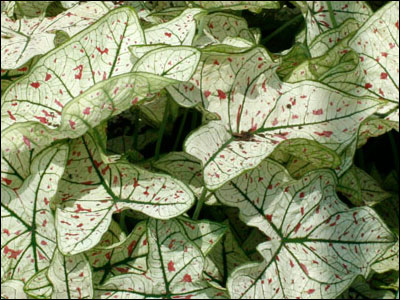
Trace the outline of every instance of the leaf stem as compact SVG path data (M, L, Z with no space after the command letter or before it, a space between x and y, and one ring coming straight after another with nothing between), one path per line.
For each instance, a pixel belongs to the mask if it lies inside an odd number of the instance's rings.
M159 159L161 144L165 130L167 121L168 120L169 110L169 98L166 102L166 104L165 108L162 122L159 130L158 137L156 145L155 156L155 160L157 160Z
M188 109L185 109L180 125L178 131L176 139L173 146L173 150L171 151L176 151L177 148L182 135L183 129L186 122L188 111Z
M195 211L193 215L193 220L197 220L199 216L200 212L205 201L205 198L207 191L206 187L203 187L203 190L199 199L196 206Z
M337 26L336 18L335 17L331 3L331 1L326 1L328 8L329 13L331 21L333 25L333 28L336 28Z
M277 29L272 33L263 39L261 40L261 44L264 44L271 40L274 37L279 34L285 29L302 18L303 17L302 14L300 14L289 20Z

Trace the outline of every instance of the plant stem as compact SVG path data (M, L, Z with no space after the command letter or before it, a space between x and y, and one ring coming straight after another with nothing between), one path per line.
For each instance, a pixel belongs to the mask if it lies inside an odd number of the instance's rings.
M157 160L159 159L161 144L166 126L167 120L168 120L169 110L169 98L166 103L162 122L160 127L157 141L156 145L155 156L155 160Z
M196 206L195 211L193 215L193 220L197 220L199 216L201 210L204 202L205 202L205 198L207 191L208 190L204 187L203 186L203 190L199 200L198 201Z
M277 29L272 33L263 39L261 40L261 44L264 44L271 40L274 37L280 33L289 26L301 19L303 16L300 14L298 15L290 20L289 20Z
M185 109L180 125L178 131L176 139L173 146L173 150L171 151L176 151L177 148L183 131L184 126L186 122L188 111L189 110Z
M336 28L337 26L336 18L335 18L332 6L330 1L326 1L328 8L329 13L331 21L333 25L333 28Z

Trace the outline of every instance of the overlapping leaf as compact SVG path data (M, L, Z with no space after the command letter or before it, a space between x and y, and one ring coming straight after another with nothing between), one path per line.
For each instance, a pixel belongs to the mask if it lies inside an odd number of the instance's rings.
M191 67L185 69L183 65L196 65L198 58L195 49L181 48L174 48L176 57L172 55L163 69L156 69L156 65L150 65L161 51L153 50L136 63L135 68L141 72L129 73L132 68L129 58L128 45L144 42L144 37L135 15L129 8L115 9L101 20L73 38L64 45L43 57L31 73L8 89L3 99L2 113L8 116L2 119L2 137L5 141L3 147L25 150L33 147L37 144L48 144L55 139L69 137L79 137L91 127L96 126L103 120L119 113L151 94L170 84L177 82L174 77L186 80L192 75L188 73ZM104 36L104 40L91 38L100 33ZM18 87L24 83L28 84L28 90L23 90ZM176 66L171 64L179 59L185 63L178 62ZM167 76L163 77L154 74L154 72ZM41 97L42 93L46 93L45 98ZM185 53L190 57L182 57ZM119 34L119 38L112 38Z
M93 291L92 272L89 263L83 254L79 254L72 256L65 256L57 250L54 253L47 275L53 286L52 299L78 299L93 298Z
M53 294L53 289L52 285L47 277L48 267L47 267L42 270L36 273L27 281L24 287L25 292L31 297L40 299L47 298L51 298L52 292Z
M335 194L335 177L331 171L325 170L309 173L298 181L293 181L283 167L267 159L255 169L235 179L218 190L216 195L224 204L239 207L242 219L249 225L256 227L266 234L271 240L259 245L258 250L264 258L264 263L244 265L236 269L228 280L227 287L232 297L237 298L334 298L344 291L358 275L367 275L373 262L383 255L387 248L395 243L396 238L387 228L376 213L372 209L366 208L348 209Z
M206 9L218 9L222 10L226 9L237 10L243 10L248 9L255 12L259 12L263 9L275 9L279 8L279 1L194 1L192 2Z
M56 246L56 236L54 224L54 218L50 209L50 203L57 191L59 180L64 172L64 168L68 154L68 146L61 144L46 149L32 161L30 168L31 174L25 179L23 184L19 189L13 190L2 185L1 192L1 243L2 247L1 260L2 280L9 279L16 279L26 282L32 275L49 266L50 261Z
M12 20L4 14L1 15L2 30L1 41L1 64L3 69L15 69L20 67L27 62L34 56L44 54L51 50L55 47L54 40L57 31L62 31L68 35L72 36L84 29L110 11L114 6L111 2L95 1L76 6L54 17L41 19L36 18L25 20L27 19ZM38 3L30 1L23 1L27 3ZM22 3L17 6L26 7Z
M56 220L58 236L58 245L61 252L65 254L75 254L88 250L97 244L110 225L112 214L128 208L144 213L155 218L164 219L172 218L181 214L190 208L194 201L193 193L183 184L166 175L154 174L126 162L112 163L104 163L101 157L101 151L94 135L88 134L74 141L71 147L71 154L68 161L67 167L59 188L58 197L61 203L56 213Z
M372 12L368 5L363 1L337 1L328 3L325 1L296 1L301 8L302 9L306 24L306 33L305 35L307 44L310 44L316 37L329 30L335 28L349 18L353 18L362 24L372 15ZM329 10L329 4L332 9L332 15Z
M389 119L394 121L398 120L399 84L399 75L397 66L399 65L399 22L399 4L396 2L391 2L375 13L358 31L355 36L351 38L347 45L359 54L360 58L359 66L354 71L345 73L334 73L324 80L327 84L337 87L354 95L363 96L367 95L387 100L389 103L378 112L385 113L398 109Z
M213 121L191 134L185 143L185 151L201 160L204 166L204 178L207 188L213 190L248 169L255 167L283 141L293 139L306 139L313 140L340 154L355 138L360 122L377 110L380 104L372 99L366 98L362 101L358 98L349 96L320 83L309 81L302 81L294 84L282 83L273 71L274 64L264 49L256 48L241 54L215 54L207 56L201 64L192 79L197 88L186 93L184 88L172 94L181 104L189 99L202 99L203 103L208 103L207 109L220 115L221 121ZM307 159L307 146L301 154Z
M215 299L226 298L226 294L220 290L208 287L207 283L203 277L202 271L204 264L204 258L199 248L186 235L181 224L174 220L163 221L152 219L147 220L147 238L149 250L149 255L147 261L149 269L143 274L128 274L113 277L104 284L96 289L95 298L110 298L114 299L127 298L163 298L167 297L174 298L210 298Z

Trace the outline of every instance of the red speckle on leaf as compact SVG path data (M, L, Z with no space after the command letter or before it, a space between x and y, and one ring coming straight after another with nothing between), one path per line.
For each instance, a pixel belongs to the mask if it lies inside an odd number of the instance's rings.
M370 89L372 86L372 84L370 83L366 83L365 86L366 89Z
M2 177L2 181L3 181L8 185L10 185L12 182L12 180Z
M53 101L59 106L62 108L63 108L63 104L61 103L56 99Z
M75 130L75 127L76 123L74 121L70 120L69 119L69 124L72 129Z
M307 276L308 275L309 275L307 267L303 264L301 263L299 263L300 266Z
M10 119L12 119L14 122L16 119L12 113L10 113L12 112L8 110L7 112L8 112Z
M313 110L313 114L316 115L322 115L323 114L323 110L321 109L317 109L319 110Z
M294 230L295 233L297 233L297 232L301 226L301 225L300 221L296 226Z
M135 105L138 101L138 97L136 97L132 100L131 104L132 102L132 105Z
M78 213L82 211L85 211L90 212L93 210L89 209L85 209L79 204L77 204L77 209L73 212Z
M90 107L86 107L83 111L83 114L88 115L90 114Z
M100 47L96 47L97 51L101 53L99 54L105 54L103 53L108 54L108 48L106 48L103 50L100 49Z
M399 21L397 19L397 22L395 24L396 27L399 31Z
M45 81L46 81L50 80L52 76L50 75L52 74L46 73Z
M14 258L12 259L17 259L18 255L22 253L22 250L18 250L16 251L12 249L8 248L7 244L4 248L4 252L3 252L6 256L9 252L10 254L10 256L8 256L9 259Z
M210 96L211 92L207 90L203 92L205 93L204 94L206 98Z
M318 132L313 132L319 136L329 137L334 133L331 131L323 131L322 133Z
M41 122L41 123L46 124L48 123L47 119L45 117L33 116Z
M189 274L185 274L183 278L183 282L192 282L192 279L190 275Z
M214 60L213 64L215 65L219 65L219 64L218 60Z
M27 146L30 150L31 148L31 144L29 139L25 136L23 136L23 141Z
M75 75L75 79L76 79L80 80L82 77L83 65L80 65L73 69L74 71L78 70L78 74Z
M315 289L309 289L307 292L307 294L311 294L315 292Z
M33 82L29 85L32 86L34 88L39 88L40 87L40 83L38 82Z
M173 261L170 261L168 264L168 271L171 272L175 271L175 269Z
M267 213L266 218L268 221L269 222L273 221L272 220L272 214L268 214Z
M387 79L388 75L387 73L383 72L380 74L380 78L383 79Z
M299 196L300 198L304 198L305 194L304 192L301 192Z
M222 90L218 89L217 92L218 92L218 96L220 100L226 99L226 95Z
M132 253L135 246L136 246L137 242L134 240L129 244L128 249L128 256L131 256Z
M164 35L170 38L172 34L168 32L165 32Z

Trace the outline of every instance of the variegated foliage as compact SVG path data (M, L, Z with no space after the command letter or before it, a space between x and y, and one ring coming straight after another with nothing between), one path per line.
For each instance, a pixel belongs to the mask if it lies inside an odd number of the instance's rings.
M369 139L398 129L399 61L399 3L392 1L374 13L364 1L294 1L305 21L305 29L297 35L295 45L287 51L271 54L260 43L262 30L249 27L242 10L265 14L267 10L279 9L285 4L274 1L1 1L1 297L9 299L39 298L44 299L216 299L239 298L265 299L280 298L394 298L398 285L399 246L397 173L381 174L375 168L370 174L353 164L356 149L364 146ZM202 124L184 137L177 135L173 152L159 154L162 132L170 134L182 111L189 108L202 113ZM119 128L119 118L129 120L130 128ZM107 138L107 132L118 129L124 134ZM147 152L156 143L155 156Z

